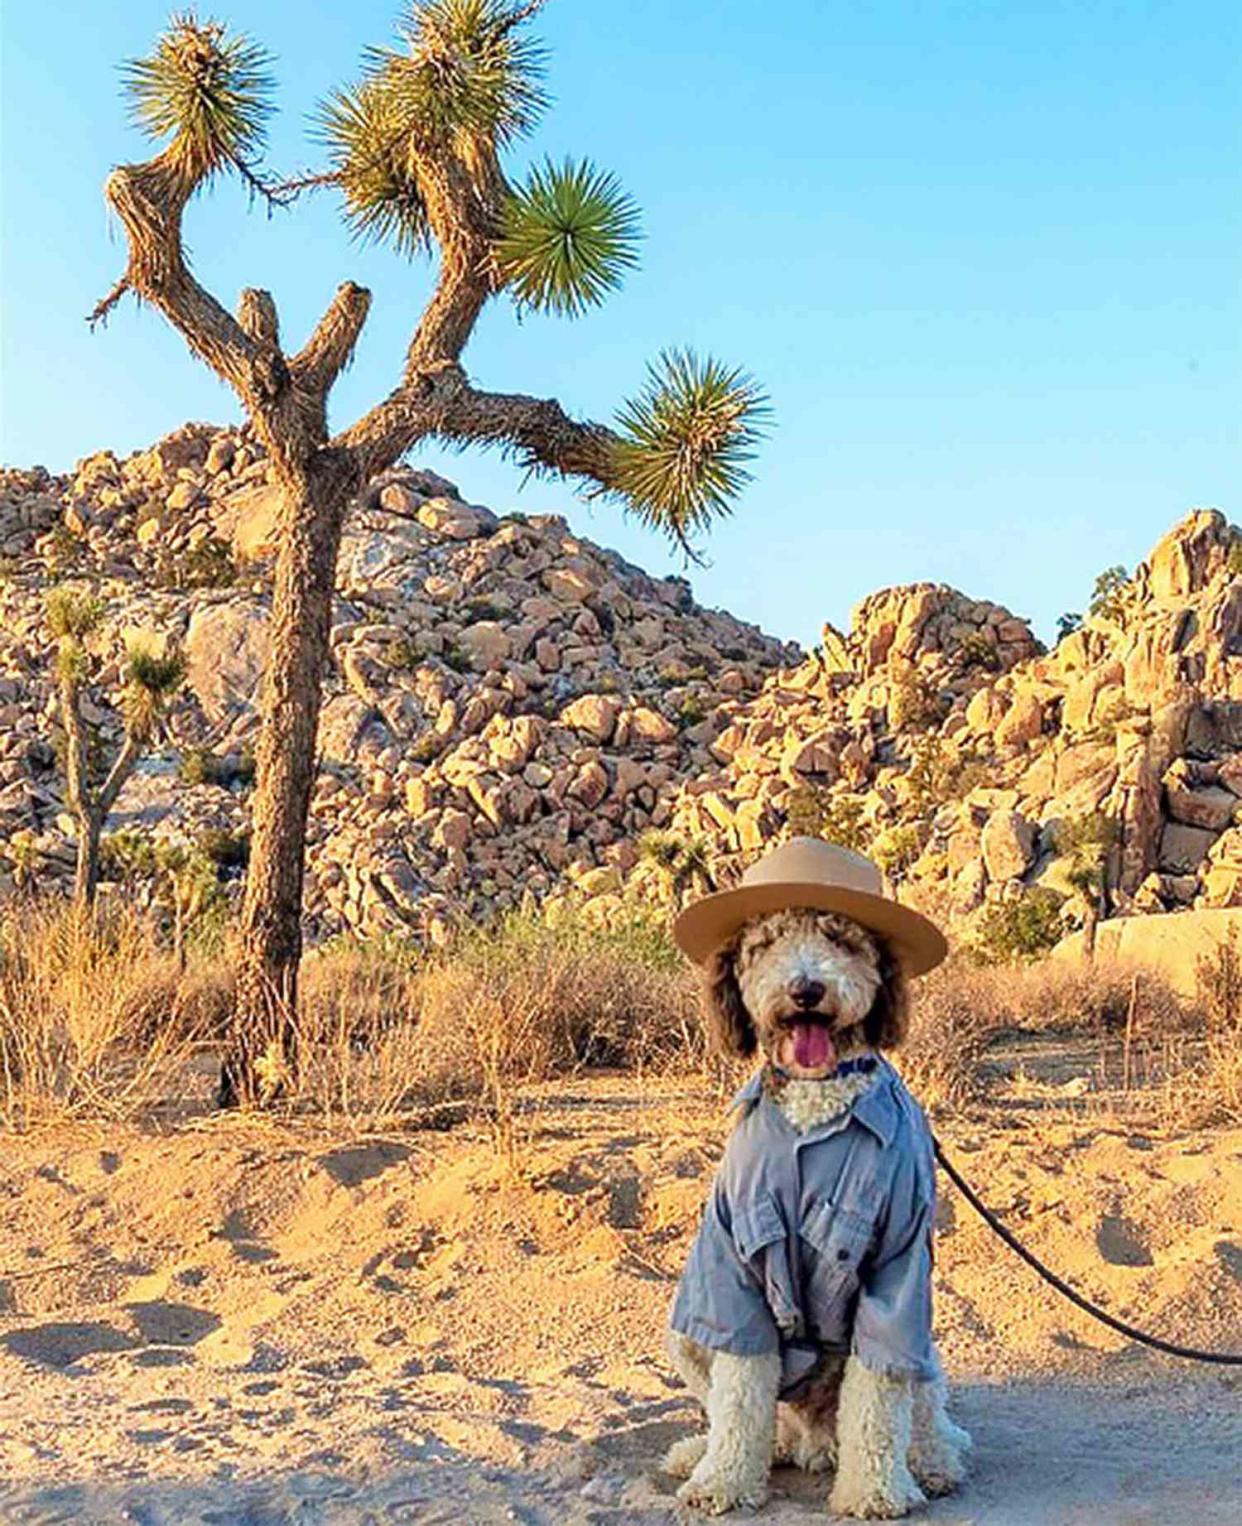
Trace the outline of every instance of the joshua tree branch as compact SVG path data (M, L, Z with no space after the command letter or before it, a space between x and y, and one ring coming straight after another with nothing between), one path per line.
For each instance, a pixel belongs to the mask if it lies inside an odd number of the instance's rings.
M238 307L238 322L243 331L259 346L269 350L279 351L279 319L275 302L270 293L263 289L247 288L241 292Z
M111 811L125 783L133 772L143 752L143 742L131 731L127 731L121 748L98 795L98 808L101 820L105 820Z
M290 361L290 369L299 388L316 398L325 398L342 370L348 366L369 312L371 301L370 291L351 282L342 284L305 345Z
M605 425L573 420L556 400L490 392L471 386L460 366L451 363L419 378L418 382L398 389L332 442L357 453L362 481L396 461L425 436L433 434L453 442L499 446L527 468L587 479L602 489L610 489L611 452L619 437Z
M130 246L130 260L122 278L95 311L96 320L105 315L126 284L141 299L157 307L193 350L246 401L261 404L274 379L245 328L190 274L182 244L182 215L195 186L166 158L158 156L141 165L122 165L109 174L103 193L125 230Z
M87 779L88 763L88 743L85 725L80 708L80 694L78 682L67 672L63 672L60 681L60 702L66 739L65 768L67 796L72 809L79 818L83 818L90 809Z
M550 471L565 476L587 479L606 491L610 488L611 451L620 439L610 428L593 422L573 420L555 399L540 399L520 394L495 393L475 388L466 383L445 401L435 430L455 442L498 445L529 469Z

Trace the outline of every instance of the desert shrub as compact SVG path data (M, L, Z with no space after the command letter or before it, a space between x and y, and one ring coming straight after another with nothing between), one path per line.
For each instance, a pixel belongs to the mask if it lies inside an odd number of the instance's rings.
M1081 628L1082 622L1082 614L1077 612L1065 612L1057 619L1057 642L1061 641Z
M231 870L244 868L249 859L249 835L244 832L233 832L223 828L205 828L195 836L194 847L202 856L221 870Z
M962 798L979 785L987 782L988 772L984 761L971 752L959 750L946 743L939 735L931 734L918 737L912 745L905 779L908 807L919 816L931 815L948 801Z
M912 1013L908 1039L895 1060L921 1101L932 1108L952 1108L985 1096L988 1085L985 1063L991 1046L1006 1033L1088 1034L1117 1048L1126 1034L1143 1045L1143 1071L1151 1073L1154 1055L1163 1055L1170 1037L1194 1032L1195 1013L1163 980L1148 972L1139 973L1121 962L1097 960L1087 965L1047 960L1026 964L988 966L958 955L912 986Z
M1000 666L1000 655L997 647L985 637L981 631L973 631L962 640L955 655L959 666L965 669L977 668L985 671L996 672Z
M1033 960L1045 954L1060 938L1062 931L1061 907L1063 899L1053 891L1042 887L1034 887L1024 891L1016 898L988 906L979 920L975 935L974 952L981 963L994 964Z
M1106 569L1096 577L1089 609L1090 616L1109 619L1121 623L1125 607L1125 590L1129 580L1128 570L1122 565L1116 565Z
M25 910L0 922L0 1122L13 1129L82 1114L119 1120L144 1116L184 1088L184 1073L198 1042L220 1030L228 998L222 966L182 973L154 924L129 907L102 908L89 918L71 910Z
M230 587L238 581L238 571L229 543L216 535L208 535L188 548L176 563L174 571L177 586L181 588L197 589Z
M787 823L793 832L800 835L818 836L855 851L866 852L870 842L871 832L864 819L864 801L857 795L834 794L822 786L804 785L792 789L786 797L785 808Z
M923 844L923 836L918 827L912 824L890 827L876 837L871 846L871 855L885 874L894 879L900 879L920 856Z
M253 784L255 773L254 755L247 749L239 753L215 754L205 747L187 748L179 759L178 776L181 782L191 786L205 784L230 789L236 786L247 787Z
M897 730L926 730L944 718L947 707L941 692L925 676L914 671L908 671L901 674L894 683L888 702L888 717L890 726Z
M710 892L716 888L711 859L710 844L706 838L698 836L685 836L671 830L653 828L644 833L638 844L640 860L656 870L670 899L681 905L690 894Z
M503 1153L511 1153L519 1087L593 1066L645 1069L704 1063L705 1047L697 1016L697 984L660 925L641 921L610 930L571 916L550 927L536 915L513 913L488 930L465 926L442 951L420 953L407 945L399 958L380 957L344 942L308 961L298 1043L301 1065L298 1099L330 1115L377 1118L409 1112L425 1117L482 1108Z
M1191 1074L1192 1086L1180 1088L1177 1105L1179 1115L1185 1111L1187 1096L1191 1103L1191 1114L1178 1120L1191 1125L1217 1122L1242 1123L1242 954L1236 929L1230 928L1228 934L1212 951L1197 960L1197 1004L1204 1026L1204 1048Z

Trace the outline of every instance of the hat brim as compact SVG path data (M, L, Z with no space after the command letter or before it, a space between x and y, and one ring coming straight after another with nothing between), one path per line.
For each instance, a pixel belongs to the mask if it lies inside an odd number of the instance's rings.
M907 975L918 976L942 963L949 949L944 935L928 918L901 903L862 891L811 882L773 882L739 887L714 893L690 905L675 918L672 930L675 942L694 963L703 965L753 917L781 910L804 908L841 913L885 939Z

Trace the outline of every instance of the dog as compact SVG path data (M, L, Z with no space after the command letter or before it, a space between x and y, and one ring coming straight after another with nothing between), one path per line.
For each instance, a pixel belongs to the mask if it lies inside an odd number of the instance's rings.
M706 1413L707 1431L674 1444L663 1464L684 1481L678 1492L683 1503L711 1514L763 1505L774 1460L834 1476L827 1504L837 1515L894 1519L961 1484L972 1440L948 1415L946 1386L931 1331L931 1273L935 1178L929 1125L884 1054L900 1045L907 1021L907 978L942 958L944 941L929 922L881 894L878 870L860 855L811 839L795 839L770 854L738 889L707 897L683 914L674 930L682 947L704 966L705 1017L716 1048L730 1057L761 1057L762 1067L734 1100L738 1116L670 1313L667 1348L674 1367Z

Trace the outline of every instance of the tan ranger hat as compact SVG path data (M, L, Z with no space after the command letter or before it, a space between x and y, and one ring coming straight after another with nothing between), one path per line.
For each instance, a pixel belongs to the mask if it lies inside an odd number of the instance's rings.
M939 964L947 955L947 943L941 932L929 919L884 894L881 872L872 860L856 852L817 838L799 835L774 848L747 869L737 887L709 895L684 909L673 922L673 935L679 947L696 963L703 964L751 918L782 909L807 908L841 913L884 938L908 975L921 975Z

